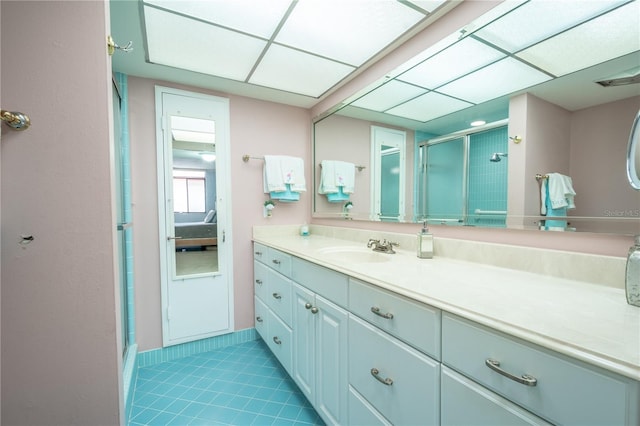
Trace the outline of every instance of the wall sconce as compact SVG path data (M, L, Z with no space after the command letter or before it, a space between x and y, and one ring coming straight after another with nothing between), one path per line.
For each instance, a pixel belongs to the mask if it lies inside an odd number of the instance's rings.
M268 200L264 202L264 217L271 217L272 215L272 211L275 207L275 204L273 200Z
M353 207L353 203L349 201L346 203L345 203L342 210L343 210L343 214L345 219L350 219L350 215L349 217L350 211Z

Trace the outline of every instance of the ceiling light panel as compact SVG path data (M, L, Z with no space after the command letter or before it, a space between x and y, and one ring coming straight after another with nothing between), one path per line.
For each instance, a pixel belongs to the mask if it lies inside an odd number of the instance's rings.
M512 58L506 58L439 88L439 92L475 103L479 103L521 90L551 79L551 77Z
M387 113L406 118L424 122L472 106L472 104L434 92L430 92L387 111Z
M428 90L416 86L395 80L392 80L387 83L372 91L350 104L357 107L381 112L401 103L425 93Z
M245 80L265 46L265 41L188 18L145 6L144 13L149 61L155 63L170 66L241 81Z
M433 12L436 9L444 3L447 1L445 0L409 0L408 3L411 3L419 7L423 10L429 13Z
M354 71L353 67L278 45L271 45L250 79L250 83L278 89L309 96L318 97L341 80L347 75Z
M430 89L435 89L443 84L505 57L505 54L478 41L468 37L451 46L398 77L398 79Z
M557 33L568 29L589 19L628 1L595 0L583 1L531 1L516 9L476 32L475 35L511 53L518 51Z
M536 45L517 54L517 56L557 76L561 76L579 70L640 50L640 3L633 2Z
M219 0L199 0L195 1L189 0L144 0L145 4L150 4L204 20L212 23L267 39L271 38L292 0L270 0L266 1L244 0L223 1Z
M300 0L296 5L275 39L276 42L355 66L361 65L373 56L382 48L388 45L406 31L423 19L425 15L401 3L394 1L352 1L336 0L308 1Z

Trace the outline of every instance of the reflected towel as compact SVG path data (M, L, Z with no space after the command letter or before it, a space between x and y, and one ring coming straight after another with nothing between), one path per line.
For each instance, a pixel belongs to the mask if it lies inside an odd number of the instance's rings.
M557 173L548 173L546 181L541 186L541 214L547 214L547 209L555 209L562 208L571 209L575 208L574 198L576 195L572 185L572 179L568 176ZM549 203L546 202L548 198Z
M554 217L566 217L568 207L564 206L553 209L550 194L550 192L547 188L544 200L544 204L547 218ZM545 229L550 230L564 230L567 226L567 220L550 220L546 219L544 223L545 223ZM548 188L549 182L545 181L542 186Z
M318 191L319 194L329 194L339 192L339 187L341 187L344 194L350 194L354 192L355 176L355 165L352 163L340 161L328 160L323 160L321 163L321 170L320 183Z

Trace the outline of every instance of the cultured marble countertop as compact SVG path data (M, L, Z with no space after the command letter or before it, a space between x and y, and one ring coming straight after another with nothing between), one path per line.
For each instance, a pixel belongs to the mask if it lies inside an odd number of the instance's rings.
M366 247L366 244L319 235L302 236L286 235L282 236L254 235L255 241L408 297L555 351L640 381L640 308L626 304L624 290L595 284L436 256L432 259L419 259L413 251L396 250L396 254L379 254L390 258L387 262L350 262L343 256L324 252L329 247Z

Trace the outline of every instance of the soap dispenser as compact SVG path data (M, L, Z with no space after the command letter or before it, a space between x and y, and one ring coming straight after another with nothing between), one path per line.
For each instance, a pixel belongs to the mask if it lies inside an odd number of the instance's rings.
M625 289L627 302L631 305L640 307L640 235L636 235L634 245L630 247L626 265L626 270Z
M421 230L417 235L417 258L430 259L433 257L433 235L429 231L427 227L427 222L426 219L423 223L423 226Z

